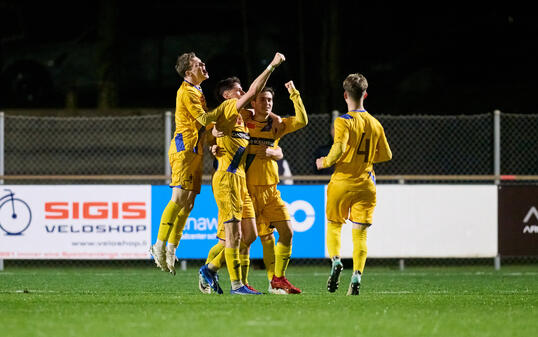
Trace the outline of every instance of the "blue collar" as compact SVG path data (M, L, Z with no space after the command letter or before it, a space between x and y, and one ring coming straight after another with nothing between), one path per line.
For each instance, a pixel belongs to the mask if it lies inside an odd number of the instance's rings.
M192 83L184 79L184 83L185 82L189 84L195 88L203 94L203 92L200 86L195 85Z

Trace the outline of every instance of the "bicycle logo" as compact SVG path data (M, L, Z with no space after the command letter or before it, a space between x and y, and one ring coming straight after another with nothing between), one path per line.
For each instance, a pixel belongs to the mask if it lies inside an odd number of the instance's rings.
M8 193L0 198L0 228L8 235L21 235L30 225L32 216L30 208L26 202L18 198L14 198L14 194L10 189L5 189Z

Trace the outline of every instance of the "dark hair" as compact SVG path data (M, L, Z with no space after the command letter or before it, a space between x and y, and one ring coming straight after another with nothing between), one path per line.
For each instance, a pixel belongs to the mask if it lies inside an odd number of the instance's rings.
M271 87L264 87L258 94L254 99L254 100L257 99L257 96L264 92L268 92L271 93L273 98L274 98L275 94L274 89Z
M188 52L190 53L185 53L179 56L178 56L175 68L178 74L183 78L185 77L186 70L187 71L191 69L191 60L196 57L195 53L193 52Z
M346 92L350 95L350 97L356 101L359 101L362 96L368 87L368 83L366 79L363 74L358 73L354 73L356 74L351 74L347 76L343 83L343 87Z
M215 97L219 104L226 100L223 96L224 92L233 88L235 83L241 84L241 83L238 77L233 76L235 77L230 77L225 79L218 82L215 89Z

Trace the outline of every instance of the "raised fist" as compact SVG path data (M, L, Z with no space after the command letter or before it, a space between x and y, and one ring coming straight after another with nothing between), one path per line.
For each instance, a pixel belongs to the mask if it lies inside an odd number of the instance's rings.
M290 82L285 83L285 87L288 89L289 93L293 93L292 92L295 88L293 81L288 81Z
M285 56L282 54L277 52L274 57L270 65L274 67L276 67L280 65L281 63L285 61Z

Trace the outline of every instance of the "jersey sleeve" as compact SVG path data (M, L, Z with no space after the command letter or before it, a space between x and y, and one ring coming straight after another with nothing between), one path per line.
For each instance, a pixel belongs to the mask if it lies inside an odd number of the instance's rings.
M384 130L382 126L380 126L381 130L381 135L378 142L375 152L374 161L372 162L377 163L391 160L392 158L392 153L389 146L388 142L386 138Z
M323 167L326 168L331 166L335 164L342 156L346 148L349 138L349 129L344 118L336 118L334 123L335 131L334 141L328 154L323 163Z
M237 100L238 99L229 99L222 103L221 106L223 106L223 113L226 119L230 121L235 118L239 115L236 104Z
M290 94L290 98L294 104L295 116L283 119L283 123L285 124L285 128L282 130L278 136L279 138L287 134L295 131L304 127L308 124L308 117L303 103L300 95L299 91L295 89Z
M206 125L210 123L215 122L222 116L229 120L229 116L235 111L236 116L238 114L237 110L234 106L236 99L231 99L223 102L216 108L204 114L197 119L202 125ZM223 130L218 130L221 131Z

